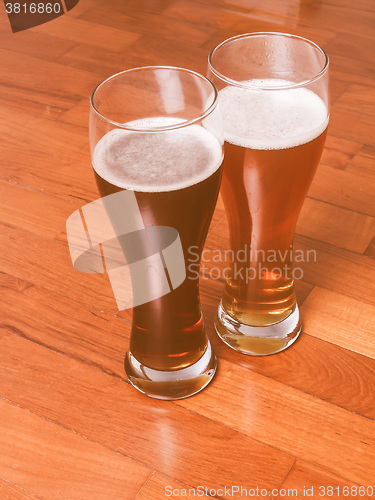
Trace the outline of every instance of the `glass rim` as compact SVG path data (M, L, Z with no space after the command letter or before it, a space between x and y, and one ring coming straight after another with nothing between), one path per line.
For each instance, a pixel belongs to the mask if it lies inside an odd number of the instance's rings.
M314 82L322 77L328 71L329 65L329 58L324 49L314 42L301 36L283 32L253 32L251 33L245 33L231 37L217 44L211 51L208 57L208 63L210 71L219 79L233 86L236 86L242 88L251 88L257 90L267 91L293 89L296 88L304 87ZM268 36L271 35L297 39L306 43L316 48L324 57L324 63L321 70L311 78L301 81L301 82L277 86L266 86L250 84L243 84L245 83L229 78L214 68L213 59L216 52L225 45L239 39L250 38L260 36Z
M103 80L95 87L90 97L90 107L94 114L102 121L121 129L138 132L159 132L183 128L194 124L202 120L211 114L216 108L218 104L218 92L212 81L203 75L195 71L185 68L175 66L161 65L150 65L132 68L118 72ZM201 80L209 84L213 92L213 98L212 102L205 110L205 111L195 118L176 123L171 125L158 127L136 127L126 126L126 124L117 122L108 118L99 111L96 106L94 101L98 91L105 85L119 77L129 73L154 70L159 69L173 70L177 72L186 73L197 77Z

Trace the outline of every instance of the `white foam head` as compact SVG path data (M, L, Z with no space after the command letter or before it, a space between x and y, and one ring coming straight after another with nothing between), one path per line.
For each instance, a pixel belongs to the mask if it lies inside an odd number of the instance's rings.
M219 103L224 123L224 135L226 141L243 147L261 150L291 148L309 142L319 136L326 129L328 122L328 115L327 108L322 99L307 88L295 88L275 90L259 90L259 87L278 87L293 84L284 80L268 79L266 80L251 80L243 83L248 84L248 87L227 86L219 92Z
M166 127L177 124L183 121L166 117L145 119L130 122L126 125L139 129L145 129L145 133L120 129L115 129L106 134L96 145L93 155L93 166L98 175L109 182L121 188L137 191L153 192L170 191L184 188L204 180L217 170L222 161L222 148L220 142L211 132L199 125L194 125L157 132L147 132L147 128Z

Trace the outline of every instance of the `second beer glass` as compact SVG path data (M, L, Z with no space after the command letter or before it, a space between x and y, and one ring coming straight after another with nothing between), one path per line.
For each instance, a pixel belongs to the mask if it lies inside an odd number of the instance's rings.
M251 33L228 39L214 48L209 57L209 76L219 90L219 102L224 124L225 152L223 177L221 191L229 224L231 251L230 275L226 276L226 284L216 321L218 335L231 347L246 354L263 355L279 352L293 343L302 329L295 296L292 248L296 224L304 200L318 164L324 144L329 115L328 59L324 51L314 43L303 38L282 33Z

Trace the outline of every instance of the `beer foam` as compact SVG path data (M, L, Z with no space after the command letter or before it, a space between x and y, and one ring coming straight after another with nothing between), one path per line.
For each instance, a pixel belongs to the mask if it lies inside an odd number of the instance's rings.
M254 80L242 82L250 87L243 87L227 86L219 92L219 103L224 123L224 136L226 141L239 146L260 150L285 149L301 145L311 141L323 133L328 124L328 114L326 105L320 97L308 89L304 88L295 88L275 90L259 90L259 87L279 87L294 84L289 81L276 79Z
M183 122L183 120L166 117L158 117L132 121L125 125L139 130L134 132L123 129L115 129L107 133L96 145L93 155L93 166L97 174L105 180L121 188L135 191L162 192L182 189L202 181L214 173L220 166L223 154L220 142L211 132L199 125L194 125L168 130L147 132L148 128L156 128L172 126Z

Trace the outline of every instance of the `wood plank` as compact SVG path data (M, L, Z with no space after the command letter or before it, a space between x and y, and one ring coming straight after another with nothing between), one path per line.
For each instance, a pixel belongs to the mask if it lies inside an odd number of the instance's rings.
M331 109L330 126L330 132L335 136L348 138L351 140L371 145L373 142L373 138L375 134L375 120L373 116L366 114L359 110L350 110L342 107L337 104L334 104Z
M354 252L363 253L368 246L375 234L375 218L365 215L340 207L310 198L306 198L299 217L296 232L299 234L313 238Z
M346 84L341 93L337 95L335 100L331 100L334 105L336 100L344 92L348 85L353 84L367 85L372 86L375 71L374 70L370 63L365 63L361 61L354 60L348 57L330 56L330 78L334 81L340 81L342 85ZM352 72L348 72L348 68L351 68Z
M131 45L128 50L126 56L127 67L135 67L149 65L163 65L183 67L205 74L208 54L206 50L199 48L201 47L191 46L187 49L186 44L175 42L172 43L166 39L152 37L144 34L139 40Z
M353 164L350 169L343 171L320 165L316 173L308 194L310 197L365 214L375 217L375 198L373 194L375 191L375 180L369 176L366 178L366 182L363 182L363 178L357 174L362 170Z
M307 262L299 262L298 265L301 269L302 276L303 280L329 290L341 293L347 296L369 304L375 304L375 295L374 291L375 275L375 262L370 258L365 256L361 256L345 250L301 236L297 235L295 239L295 243L294 248L300 250L305 256L308 252L315 251L316 259L316 263L312 258Z
M329 46L326 47L330 60L330 77L332 81L339 81L349 83L356 83L356 84L372 86L375 71L373 65L370 61L364 61L350 56L350 51L345 51L332 53Z
M371 241L369 245L366 250L365 249L364 255L374 258L375 258L375 236Z
M182 20L189 24L206 26L210 28L225 30L234 29L235 23L241 21L245 17L250 17L248 13L241 13L228 10L223 11L210 3L208 6L201 3L185 0L181 0L174 3L164 11L164 15L170 18Z
M52 61L48 61L35 57L24 54L15 53L11 51L0 49L0 63L3 68L12 68L12 71L2 71L0 77L0 82L17 86L23 81L23 87L38 89L55 93L83 96L89 95L98 82L98 76L90 72L72 68ZM38 71L33 70L38 67Z
M94 308L114 314L118 311L107 274L99 274L82 273L74 269L71 260L68 245L61 242L40 237L9 226L2 225L0 235L0 247L2 254L1 271L56 293L61 296L65 296L78 302L88 304ZM13 258L18 255L18 259Z
M3 460L0 464L0 475L28 490L50 499L73 498L83 498L108 499L108 494L116 498L126 497L132 499L153 471L123 455L122 455L70 431L7 401L0 399L0 412L2 416L2 432L0 436L0 449Z
M368 86L353 84L348 87L336 101L335 104L346 109L348 109L356 111L360 110L360 112L365 114L374 115L375 113L375 88Z
M348 173L352 173L360 177L365 181L364 184L366 184L372 180L373 180L373 169L374 165L375 155L369 148L367 150L365 145L352 159L347 165L346 170Z
M5 274L0 274L0 294L3 307L3 312L1 324L3 328L18 335L50 349L81 361L102 371L115 375L119 378L126 379L124 368L124 357L128 344L130 332L130 322L124 320L70 299L57 293L34 286L30 283Z
M175 2L175 0L153 0L153 2L149 2L149 0L129 0L124 4L123 0L111 0L111 8L117 11L122 13L133 12L137 13L140 12L144 13L163 14L166 8L171 4ZM103 4L101 0L91 0L93 6L97 7L97 6L101 7Z
M373 377L375 363L372 359L310 336L304 330L297 341L289 348L276 356L260 357L244 356L229 348L215 335L211 334L210 338L214 349L220 359L225 359L232 363L260 374L310 395L364 416L374 419L375 415L374 401L375 397L375 384ZM303 325L305 319L302 310L302 319Z
M239 29L238 23L251 23L255 19L259 21L276 23L275 22L286 24L286 19L290 20L298 18L299 6L294 0L287 0L283 2L269 1L266 9L262 9L262 5L258 3L249 10L249 6L244 3L234 8L232 5L224 4L221 9L217 9L209 0L205 2L198 2L181 1L177 2L166 10L165 14L172 17L181 18L188 22L204 24L221 29ZM248 32L253 31L248 29L242 32ZM263 31L269 30L265 27Z
M359 6L354 9L352 4L343 2L336 5L335 0L321 2L314 0L307 0L300 4L292 0L288 0L281 2L269 0L266 2L252 4L250 8L247 0L220 0L217 2L221 7L220 11L226 11L240 13L244 16L251 15L251 17L266 20L274 19L287 25L294 28L296 23L314 26L318 26L328 34L331 32L332 25L335 25L335 32L357 33L358 25L363 26L366 33L372 35L372 30L373 16L374 12L373 8ZM212 4L211 0L199 0L199 3ZM268 27L261 31L269 31ZM304 37L309 37L306 33Z
M111 50L93 46L86 43L82 43L66 53L61 57L59 62L65 65L70 66L79 70L92 71L99 75L98 83L106 78L123 70L128 69L133 66L135 61L131 57L131 51L124 51L120 53L116 52L115 47ZM85 104L86 117L83 125L86 129L88 125L89 95L82 100ZM139 66L143 64L136 64Z
M362 145L361 143L356 142L334 136L328 133L325 144L320 163L326 166L343 170L356 153L361 149Z
M360 151L360 154L363 156L367 156L371 158L375 159L375 146L369 145L363 145Z
M223 27L219 29L216 28L215 33L201 46L207 49L208 53L219 43L229 38L238 34L263 31L276 32L286 32L308 38L324 47L335 35L324 30L320 30L318 26L310 26L300 23L297 25L292 25L284 20L279 18L270 18L261 14L255 15L253 10L250 16L245 17L236 15L233 24L230 28ZM218 11L216 15L221 15Z
M235 364L248 369L316 397L369 418L375 419L375 408L373 403L375 399L375 381L373 375L375 368L375 363L373 359L339 347L333 343L326 342L305 333L305 328L296 343L288 349L275 356L259 357L245 356L227 347L218 337L214 331L213 324L222 291L217 289L214 282L204 281L201 287L201 297L206 326L213 348L218 356ZM305 320L304 311L302 306L301 316L303 326Z
M8 182L22 185L36 190L43 191L55 196L83 204L99 198L99 193L93 176L89 153L74 152L74 158L62 154L56 155L43 151L39 151L19 143L6 143L0 140L0 177Z
M28 114L53 120L58 119L61 114L75 104L79 100L72 98L66 97L59 94L53 94L53 103L51 106L52 98L51 93L33 89L27 89L11 85L0 84L1 89L0 100L0 104L10 105L14 108L20 109L27 112Z
M280 491L278 495L273 498L279 500L287 496L291 497L320 498L327 500L334 498L342 498L359 496L359 491L363 494L363 490L359 490L357 485L340 477L319 468L314 465L298 460L297 460L292 469L288 475L281 488L284 492ZM370 499L368 495L364 494L361 498Z
M2 40L2 48L17 53L13 55L16 59L17 54L27 54L31 56L53 62L59 57L69 50L70 50L77 44L74 41L56 37L51 34L38 33L34 30L28 30L17 32L16 36L12 33L8 23L7 27L0 27L0 31Z
M322 339L363 355L368 356L375 359L375 345L374 341L375 323L375 306L350 298L338 293L323 289L324 288L315 287L302 306L302 311L304 319L304 331L313 336Z
M149 467L194 487L204 484L211 488L240 483L246 476L249 486L262 484L269 489L280 485L294 462L294 458L287 454L195 413L168 402L148 399L126 383L73 360L3 331L0 339L1 347L0 368L2 383L1 395L6 398L67 428ZM49 397L52 389L54 397Z
M339 37L345 33L346 40L351 35L357 36L358 32L358 26L361 26L361 35L371 37L373 34L373 28L375 21L375 13L355 8L354 6L346 7L342 5L338 6L318 3L302 4L300 10L300 14L306 19L309 24L316 25L329 32L334 24L335 30Z
M173 42L183 43L189 46L200 46L214 33L214 29L204 28L198 25L187 23L179 19L171 19L165 16L160 16L159 14L136 10L127 10L123 12L116 9L110 9L103 7L98 7L93 10L88 10L82 16L85 20L105 25L112 28L123 29L140 34L169 40Z
M0 180L0 223L7 224L43 237L54 239L64 230L65 222L70 215L79 208L79 205L62 199L44 192L38 191L15 184L11 182ZM27 210L25 213L25 206L27 206Z
M128 345L131 324L122 320L32 285L7 275L1 275L1 286L0 291L3 308L2 326L8 330L51 349L95 367L100 370L126 380L123 364L124 354ZM375 363L369 359L306 335L302 335L301 339L289 350L269 358L256 358L240 355L223 344L214 333L213 321L219 300L220 294L206 282L202 282L201 290L202 306L204 311L206 328L218 356L325 400L371 418L375 418L375 410L372 404L375 392L374 384L361 382L362 380L371 381ZM351 391L343 391L341 387L352 387ZM327 365L330 374L327 379ZM21 316L19 310L24 311ZM128 317L131 321L131 312Z
M336 5L337 6L353 7L353 3L352 0L316 0L317 5L324 4ZM356 9L361 10L365 12L374 12L374 3L370 0L362 0L355 5Z
M8 500L31 500L42 499L39 495L37 496L15 485L10 482L0 478L0 492L1 498Z
M226 361L222 360L219 373L204 398L192 398L179 401L179 405L226 425L243 433L309 462L313 463L346 479L361 484L370 484L375 474L375 442L373 430L373 421L325 402Z
M114 46L120 52L127 49L132 43L139 39L139 35L134 32L107 26L96 23L91 23L83 19L71 17L67 15L57 19L52 23L45 23L34 28L34 30L40 33L49 34L55 37L60 38L78 43L86 43L88 39L91 45L103 49L112 50Z
M0 100L5 104L20 108L28 112L33 111L35 115L42 117L48 116L49 118L56 119L58 116L58 111L61 112L68 109L78 103L81 97L59 92L55 92L47 89L37 88L31 88L23 87L20 81L19 85L11 84L1 83L1 91ZM51 111L56 111L51 117Z
M328 53L348 57L348 58L362 62L369 63L373 60L372 56L373 52L373 37L369 36L366 36L366 33L357 32L352 34L344 33L338 33L333 40L329 42L326 48ZM373 19L373 13L368 16L369 20ZM364 15L368 15L365 12Z
M87 135L87 131L59 122L54 121L44 118L36 117L31 113L22 112L15 107L2 104L0 112L0 130L3 140L15 144L21 144L33 150L40 151L53 157L60 155L66 158L76 158L84 154L86 161L89 157L89 145ZM1 175L4 176L6 165L1 167Z
M213 497L205 495L205 487L201 484L202 488L196 489L183 483L177 481L165 475L158 472L155 472L148 480L136 496L136 500L148 500L152 497L152 500L165 500L166 497L192 497L196 496L207 499Z

